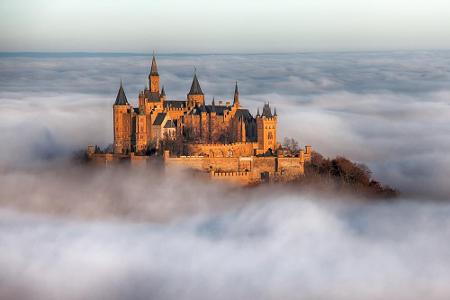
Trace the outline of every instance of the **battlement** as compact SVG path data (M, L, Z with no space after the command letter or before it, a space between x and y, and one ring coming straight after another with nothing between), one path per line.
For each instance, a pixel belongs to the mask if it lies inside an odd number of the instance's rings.
M223 147L242 146L246 146L250 145L255 146L258 144L255 142L237 142L233 143L227 143L229 144L221 143L207 143L191 144L195 146L196 145L204 147Z
M251 179L250 172L219 172L211 171L210 174L210 178L215 181L223 181L228 183L242 185L246 185L250 183Z
M229 177L234 176L232 177L243 176L248 176L250 173L248 171L242 172L219 172L211 171L210 174L213 177Z
M169 107L165 107L164 110L169 111L184 111L187 109L184 107L180 107L182 108L178 107L168 106Z
M256 117L266 121L277 121L277 116L268 117L264 116L258 116Z

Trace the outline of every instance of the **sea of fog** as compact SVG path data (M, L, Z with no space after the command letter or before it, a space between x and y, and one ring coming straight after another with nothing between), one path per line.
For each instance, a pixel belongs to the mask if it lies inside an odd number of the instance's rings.
M391 299L447 299L450 295L450 140L450 51L417 51L407 52L316 53L247 55L158 55L157 60L162 83L169 99L185 99L195 68L207 101L231 99L236 79L240 87L241 103L253 113L268 100L279 114L278 137L289 136L327 156L342 155L371 167L374 178L401 191L401 198L393 202L375 201L276 186L264 186L253 189L239 189L212 184L175 170L113 168L102 170L74 166L67 162L72 152L92 143L104 147L112 142L112 106L121 79L130 103L137 105L137 92L145 87L151 56L138 54L22 53L0 53L0 237L0 298L11 299Z

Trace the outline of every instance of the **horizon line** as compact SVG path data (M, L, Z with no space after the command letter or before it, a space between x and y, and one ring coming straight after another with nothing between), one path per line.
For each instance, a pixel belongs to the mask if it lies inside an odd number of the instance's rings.
M217 55L223 56L232 55L284 55L307 54L316 53L314 54L345 53L374 53L417 52L445 52L450 51L450 48L446 49L431 48L427 49L397 49L385 50L387 49L379 50L318 50L290 51L280 52L282 51L254 52L244 52L246 51L238 52L158 52L157 56L203 56L208 55L212 56ZM4 57L13 56L53 56L99 56L103 55L110 56L151 56L152 51L145 52L139 51L0 51L0 56Z

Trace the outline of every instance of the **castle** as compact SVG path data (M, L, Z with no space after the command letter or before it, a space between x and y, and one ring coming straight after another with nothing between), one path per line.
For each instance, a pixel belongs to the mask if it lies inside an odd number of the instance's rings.
M272 110L269 103L265 103L261 114L259 108L255 118L247 109L241 106L238 84L236 82L232 101L217 101L213 98L211 104L205 104L205 97L195 71L190 89L185 100L168 100L164 88L161 84L155 54L153 56L148 77L148 87L138 93L138 107L134 107L129 103L121 82L113 108L113 121L114 139L112 153L98 153L93 145L88 147L88 156L91 161L107 164L113 162L128 160L133 164L147 162L155 157L154 151L162 153L163 161L169 166L175 165L187 167L207 172L212 178L248 184L275 179L291 179L304 173L304 162L311 159L311 147L307 146L296 155L286 156L286 153L277 142L277 117L276 109Z

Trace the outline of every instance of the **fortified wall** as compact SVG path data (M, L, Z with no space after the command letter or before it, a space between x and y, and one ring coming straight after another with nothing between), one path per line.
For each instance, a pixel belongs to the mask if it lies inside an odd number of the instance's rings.
M187 156L171 157L169 151L165 151L163 157L165 165L169 167L182 167L210 173L212 178L218 180L226 180L232 182L237 182L243 184L254 184L269 181L290 181L304 174L304 164L311 160L311 152L312 150L310 146L306 146L304 151L302 148L298 157L284 157L281 155L267 157L250 155L251 156L230 156L226 157L206 156Z
M295 157L285 157L280 153L276 156L257 156L253 155L245 156L205 156L201 155L187 156L178 156L172 157L168 150L164 151L163 162L166 167L186 168L210 174L211 179L218 181L225 181L242 185L255 184L263 182L278 181L290 181L304 174L304 164L311 160L311 154L312 150L310 146L306 146L304 150L300 150L299 155ZM129 155L121 155L109 153L105 154L95 153L90 145L87 153L90 161L96 164L106 166L123 162L127 162L132 166L147 166L152 162L158 160L158 157L150 156L136 155L132 153ZM214 148L223 151L227 149L232 149L236 150L236 146L250 149L251 143L235 145L231 144L223 148L223 145L200 145L209 149Z
M194 144L190 145L189 149L192 154L200 156L219 157L229 157L250 156L254 155L256 150L258 149L258 143L254 142L239 142L241 143L219 144L220 143L212 144Z

